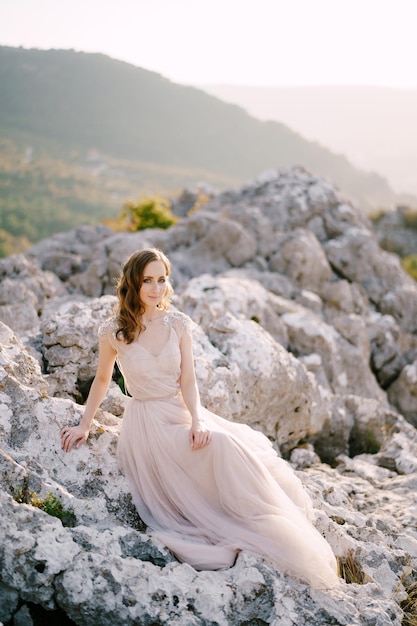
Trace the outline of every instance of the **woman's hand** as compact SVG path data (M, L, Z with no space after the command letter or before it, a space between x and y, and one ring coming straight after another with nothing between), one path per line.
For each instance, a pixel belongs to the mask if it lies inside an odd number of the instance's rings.
M206 446L210 443L211 439L211 433L203 424L199 422L200 423L193 423L189 433L190 444L193 451L202 448Z
M65 452L69 452L74 445L77 449L84 443L86 442L89 434L89 430L79 425L72 427L64 427L61 431L61 447Z

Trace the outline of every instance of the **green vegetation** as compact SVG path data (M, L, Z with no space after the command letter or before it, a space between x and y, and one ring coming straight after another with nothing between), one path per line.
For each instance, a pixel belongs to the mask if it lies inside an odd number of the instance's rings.
M97 154L91 160L74 155L66 160L47 156L34 150L29 160L26 155L28 148L24 149L11 140L0 139L0 257L24 251L42 238L83 225L94 225L105 221L110 227L120 227L116 219L125 198L137 196L139 190L164 189L175 195L175 184L179 182L183 185L192 184L196 178L202 177L214 184L224 184L226 180L195 170L189 170L145 163L134 163L126 161L119 161Z
M37 493L28 489L25 483L24 487L14 489L13 497L16 502L28 504L42 510L51 516L56 517L61 520L63 526L71 527L75 526L76 520L75 514L72 511L63 509L61 501L49 491L45 498L41 498Z
M79 226L115 219L127 198L136 198L141 194L175 194L183 187L203 181L220 189L234 187L267 169L301 165L333 181L347 194L366 206L377 201L382 205L393 202L393 195L386 182L378 175L357 170L341 155L336 155L318 144L306 140L279 122L260 122L237 106L225 103L195 88L174 84L160 75L99 54L90 54L61 50L30 50L0 46L0 214L0 257L21 251L44 237ZM204 204L207 199L202 193L191 213Z
M123 230L136 231L143 230L149 228L158 228L167 229L179 219L172 214L171 203L167 199L157 196L145 198L138 202L127 201L124 205L118 222L123 225Z
M403 268L413 279L417 281L417 254L415 255L410 255L405 257L401 259L401 263Z
M387 212L386 209L379 208L369 212L367 216L372 223L376 224L385 216Z
M381 429L380 433L379 433L371 429L359 429L353 426L349 439L349 456L353 457L360 454L375 454L379 452L384 435Z
M28 249L31 245L27 237L23 236L14 236L10 233L1 229L0 230L0 258L19 253L23 252Z
M96 224L105 217L116 213L118 204L109 198L109 194L96 182L92 180L76 166L57 159L41 156L36 159L27 159L12 141L2 140L0 144L0 256L27 249L30 244L59 231L65 231L81 224Z
M26 189L24 198L9 197L9 213L18 213L17 222L25 223L25 231L17 233L34 241L40 227L29 228L33 216L22 218L38 204L30 196L32 183L40 204L41 221L55 229L66 228L71 216L85 214L88 220L100 219L103 214L110 216L115 204L140 193L158 193L203 180L221 187L234 186L272 168L300 165L335 182L345 193L364 202L379 201L383 204L393 201L393 194L384 179L375 174L363 172L352 166L345 157L333 153L316 143L308 141L282 124L257 120L235 105L225 103L195 88L175 84L160 75L99 54L88 54L65 50L26 50L22 48L0 47L0 136L9 139L23 154L30 146L39 167L38 156L74 168L56 176L47 165L41 174L33 161L17 175L10 172L2 187ZM98 155L105 155L106 163L89 163L89 172L85 177L78 169L84 165L87 154L92 161ZM2 228L13 235L17 223ZM134 192L123 193L128 185L135 188ZM143 187L146 182L154 185L152 189ZM7 222L14 222L9 214Z

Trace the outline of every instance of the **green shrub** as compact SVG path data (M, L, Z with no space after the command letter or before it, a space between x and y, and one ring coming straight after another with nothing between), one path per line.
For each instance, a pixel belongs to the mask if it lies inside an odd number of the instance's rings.
M125 224L126 229L132 231L137 231L149 228L158 228L167 229L179 219L172 214L171 203L167 200L158 196L154 196L145 198L138 202L129 201L124 204L119 220Z
M23 487L14 489L13 498L19 503L25 503L40 509L51 516L56 517L61 520L63 526L71 527L75 526L76 520L75 514L72 511L64 509L60 500L52 492L48 492L45 498L41 498L36 492L28 490L27 486L25 484Z
M368 213L367 216L370 220L372 222L375 224L379 222L386 215L387 211L383 209L376 209L373 211Z
M24 252L31 247L29 240L24 236L15 236L8 232L0 228L0 258L19 253Z
M413 279L417 281L417 255L410 255L401 259L401 263L403 268Z

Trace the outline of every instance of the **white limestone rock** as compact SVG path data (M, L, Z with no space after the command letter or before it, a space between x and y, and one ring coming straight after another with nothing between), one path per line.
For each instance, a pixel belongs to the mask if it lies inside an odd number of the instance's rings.
M285 305L277 296L268 295L262 287L251 281L203 276L191 281L181 297L182 308L190 314L207 333L211 342L223 356L226 365L233 375L228 377L226 397L221 412L224 417L248 423L259 428L273 439L277 438L278 445L286 451L308 435L319 432L325 418L320 409L317 389L305 368L274 340L272 334L284 341L280 319L267 304L275 304L276 308ZM264 332L263 323L270 332ZM208 386L200 384L202 390Z
M304 229L299 228L277 237L277 250L269 260L269 266L272 271L287 275L294 284L302 289L307 288L313 291L319 291L322 285L326 283L331 277L332 272L329 264L321 246L314 234Z
M417 297L417 287L412 279L402 269L398 257L381 250L373 233L362 228L352 227L341 236L324 243L324 249L330 263L341 276L360 284L366 289L370 301L381 307L381 312L392 315L397 321L401 327L412 332L416 329Z
M366 397L374 398L383 402L385 398L369 366L368 359L369 349L361 343L361 337L367 336L361 323L352 329L353 319L348 326L341 327L347 338L343 337L334 327L326 323L318 316L304 310L303 312L286 313L280 317L287 328L289 339L289 348L296 356L303 356L311 354L320 354L327 381L328 388L335 394L349 394L354 393Z
M414 525L417 514L417 429L388 405L383 389L388 388L389 401L402 413L413 409L413 379L403 380L416 364L416 289L393 256L381 252L365 218L330 185L299 168L270 173L238 190L212 195L204 209L169 229L115 234L101 227L78 229L37 244L28 255L1 260L0 309L17 331L0 324L0 621L31 619L26 602L38 603L51 610L62 609L78 624L138 625L151 623L236 625L258 621L279 625L322 626L332 623L348 626L400 626L403 617L399 602L407 597L407 587L417 569L417 538ZM146 531L131 502L124 479L117 466L115 454L124 400L115 383L96 417L88 444L68 455L61 451L59 433L62 426L79 421L83 409L72 400L83 400L95 369L98 324L111 312L112 298L115 277L129 252L153 244L167 251L174 266L175 304L195 319L194 355L203 404L223 416L248 422L267 433L291 460L316 507L315 524L342 560L351 554L363 575L363 584L343 584L336 593L319 592L277 571L269 562L243 552L232 569L221 572L198 572L178 562ZM62 527L61 522L28 505L15 502L16 491L55 495L75 517L75 526Z
M103 321L112 315L113 310L116 300L114 296L105 296L88 302L63 301L57 311L42 322L41 327L43 346L43 357L46 364L46 371L48 375L49 394L64 397L70 397L82 400L84 389L79 388L93 380L96 371L98 355L98 328Z
M0 321L7 325L22 336L36 334L39 330L39 313L46 302L52 297L65 295L66 291L64 286L54 273L42 270L36 260L28 260L24 255L17 255L0 259Z
M178 300L177 305L189 314L195 322L201 325L203 329L208 329L212 319L230 314L238 318L254 321L270 333L274 340L284 346L288 346L288 336L285 326L282 322L280 316L280 312L297 310L296 305L270 293L257 281L245 279L238 274L229 273L216 277L204 274L190 281Z
M417 427L417 360L402 369L398 377L388 390L388 396L390 401L413 426Z

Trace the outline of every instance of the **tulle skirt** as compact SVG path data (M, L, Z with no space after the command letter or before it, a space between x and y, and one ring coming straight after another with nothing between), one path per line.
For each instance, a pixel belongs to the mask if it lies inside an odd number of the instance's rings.
M339 582L335 557L329 545L311 522L314 517L311 501L288 463L278 457L269 440L261 433L246 425L230 422L203 408L202 417L212 433L212 442L201 450L192 451L189 440L190 416L180 395L168 398L142 401L132 398L126 408L118 448L119 464L128 481L134 503L141 517L148 527L178 558L200 570L224 569L233 565L240 550L248 550L269 560L281 571L301 578L315 587L333 588Z

